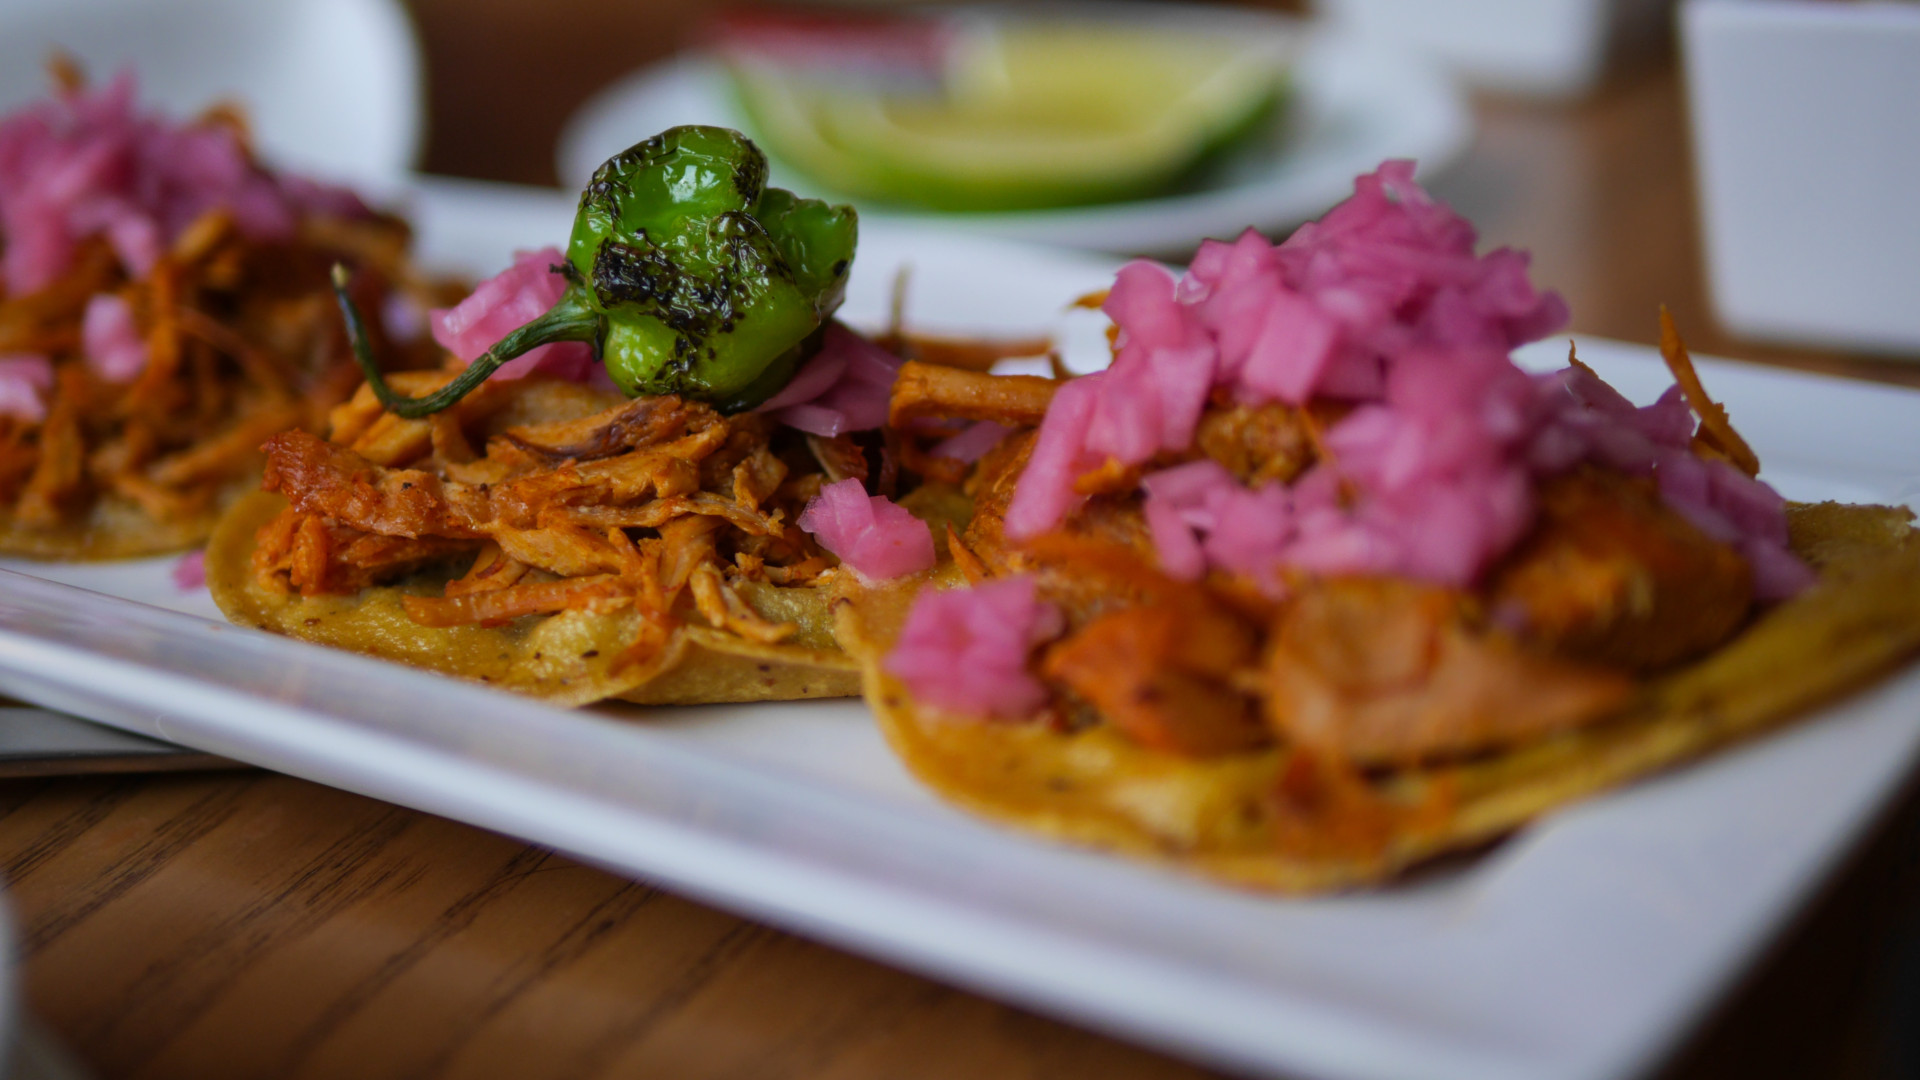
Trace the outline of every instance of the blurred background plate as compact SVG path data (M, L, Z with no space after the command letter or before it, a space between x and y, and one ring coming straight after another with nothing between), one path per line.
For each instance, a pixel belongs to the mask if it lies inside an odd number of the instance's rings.
M1390 39L1437 58L1471 84L1493 90L1542 98L1576 99L1596 89L1607 72L1608 60L1655 49L1672 4L1671 0L1445 0L1316 0L1315 8L1333 22L1352 31Z
M59 49L79 60L93 81L104 82L123 68L133 67L141 84L141 102L174 117L190 116L220 100L242 102L263 157L276 166L385 191L396 187L417 159L423 135L424 103L418 45L406 14L395 0L11 0L0 8L0 112L10 111L50 93L46 64L50 50Z
M860 206L866 218L1117 253L1157 253L1184 256L1201 238L1233 236L1250 225L1270 232L1314 217L1351 192L1354 177L1393 157L1416 158L1428 179L1465 149L1472 132L1464 92L1437 64L1372 38L1325 33L1307 36L1294 75L1294 97L1286 139L1249 147L1199 190L1160 198L1057 209L1010 212L934 213ZM749 128L734 100L721 64L695 55L636 72L589 101L568 124L559 141L557 167L563 186L579 187L605 158L656 132L678 124L707 123ZM778 182L812 195L805 182L782 170ZM1207 17L1205 7L1188 9L1188 18Z

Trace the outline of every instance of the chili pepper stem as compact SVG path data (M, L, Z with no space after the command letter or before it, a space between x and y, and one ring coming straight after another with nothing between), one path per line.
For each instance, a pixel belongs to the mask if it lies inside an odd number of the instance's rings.
M400 395L389 386L372 352L359 311L346 291L351 277L345 266L336 262L332 269L332 282L353 354L367 381L384 408L403 418L414 419L444 410L464 398L504 364L542 345L573 340L590 344L598 360L605 318L592 310L578 290L572 287L543 315L509 333L447 385L423 398Z

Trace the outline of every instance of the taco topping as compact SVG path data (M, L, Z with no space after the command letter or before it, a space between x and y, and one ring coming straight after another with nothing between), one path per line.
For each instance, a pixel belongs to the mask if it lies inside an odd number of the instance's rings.
M990 420L981 420L972 423L958 433L936 444L929 452L936 458L949 458L968 465L976 462L1011 432L1010 428Z
M887 657L887 670L906 681L920 697L936 707L973 715L1021 719L1047 703L1048 691L1027 669L1032 648L1058 635L1062 621L1058 608L1039 599L1034 578L1014 575L966 590L928 592L912 611L893 652Z
M330 308L328 267L345 259L360 267L359 299L385 310L397 296L430 302L436 289L416 276L404 258L409 230L398 219L374 214L351 193L265 168L250 155L244 123L230 108L179 124L137 111L130 73L93 92L70 66L58 66L60 93L0 120L0 280L0 551L51 558L109 558L182 549L204 540L219 509L259 466L261 440L291 426L318 428L327 410L352 391L352 367ZM405 367L425 359L408 348Z
M137 332L131 307L123 297L110 294L96 294L89 301L82 317L81 330L82 353L89 367L103 380L114 383L129 383L145 368L148 361L148 348Z
M1045 695L1007 692L986 715L1006 716L1009 700L1052 705L1073 724L1105 723L1149 749L1208 757L1283 743L1366 764L1467 754L1595 721L1624 702L1638 676L1702 654L1727 640L1759 602L1795 595L1813 576L1788 546L1785 507L1694 377L1674 334L1667 351L1679 384L1653 405L1637 408L1579 364L1542 377L1521 371L1507 353L1565 322L1565 304L1527 282L1525 255L1507 250L1475 255L1473 228L1413 183L1410 162L1391 162L1357 182L1355 196L1277 246L1250 231L1232 243L1204 243L1181 280L1145 261L1125 266L1100 304L1117 327L1109 370L1065 381L1019 380L907 364L894 391L895 424L939 416L1002 424L1013 431L981 457L970 478L974 519L952 548L974 589L921 592L888 667L920 701L965 713L946 673L963 667L967 639L937 628L986 621L994 608L977 580L1021 579L1064 613L1060 636L1014 666Z
M76 84L50 100L26 107L0 122L0 223L8 240L0 267L8 295L23 296L45 288L73 268L89 238L103 238L127 278L143 278L195 223L214 210L226 214L243 239L258 242L291 240L303 217L366 218L372 215L351 191L263 169L250 157L243 123L231 112L213 114L198 124L178 125L135 111L136 81L125 71L96 93Z
M385 410L368 387L333 412L331 442L296 430L270 438L264 487L285 495L289 507L260 530L252 561L257 578L269 589L309 596L342 595L436 571L457 573L438 592L404 597L405 612L422 626L493 624L527 615L574 610L644 612L662 632L696 612L709 624L761 642L783 641L795 628L762 616L739 593L743 584L809 585L836 563L794 521L827 483L829 467L867 469L859 446L812 440L751 412L725 417L708 405L666 394L625 401L605 390L537 377L488 383L431 418L406 418ZM876 496L871 528L815 526L848 544L847 561L885 575L933 562L927 526ZM458 376L445 372L398 374L393 381L408 392L432 391ZM820 504L847 518L846 493L867 504L860 477L843 480ZM926 551L916 552L909 534L917 526Z
M52 387L54 377L52 363L45 355L14 353L0 356L0 415L29 423L37 423L45 419L46 412L44 396Z
M539 250L516 252L512 266L477 285L472 293L453 307L429 311L428 318L433 340L465 364L474 363L516 329L546 314L565 294L566 279L552 269L565 261L558 248L548 247ZM588 381L595 368L590 347L584 343L563 341L536 347L493 370L490 379L517 379L538 371L553 377L578 382Z
M866 579L876 580L900 577L932 568L937 558L929 525L884 496L869 496L860 480L849 478L825 486L800 515L797 525Z
M884 349L836 323L828 323L822 334L820 349L785 388L757 408L782 423L802 431L829 438L849 432L877 429L886 423L891 391L902 362Z
M629 396L676 394L733 413L773 398L818 347L821 329L841 302L857 238L855 211L766 186L767 158L736 130L683 125L644 141L602 163L583 192L564 260L552 263L566 283L544 312L505 333L510 317L478 334L496 340L456 378L426 398L410 398L389 389L366 341L343 273L336 273L337 290L359 363L379 400L399 417L416 418L449 408L505 364L535 349L559 343L584 343L619 389ZM523 295L528 268L513 273L514 293Z
M1023 540L1053 529L1086 494L1077 485L1107 461L1126 468L1188 452L1210 394L1237 404L1300 407L1319 399L1345 411L1325 431L1317 461L1296 481L1264 491L1240 491L1217 471L1161 482L1182 496L1158 496L1150 482L1147 513L1165 567L1177 576L1198 577L1209 550L1184 529L1210 534L1229 503L1254 513L1262 528L1239 530L1212 550L1229 556L1216 567L1242 573L1386 574L1466 587L1523 535L1533 518L1532 481L1590 459L1615 470L1658 477L1662 493L1684 514L1750 553L1761 596L1778 600L1811 579L1785 547L1783 507L1770 490L1722 461L1704 462L1692 453L1694 417L1679 385L1656 405L1640 411L1580 368L1533 378L1508 360L1508 351L1565 323L1565 303L1527 282L1525 255L1505 249L1476 257L1472 227L1413 183L1411 162L1391 162L1357 182L1355 196L1276 246L1250 230L1234 243L1205 242L1181 281L1145 261L1124 267L1102 305L1119 331L1112 368L1063 387L1046 419L1007 516L1008 537ZM1191 490L1204 476L1208 493Z
M207 583L206 566L206 549L200 548L188 553L175 562L170 571L170 578L177 589L182 592L192 592L205 588Z

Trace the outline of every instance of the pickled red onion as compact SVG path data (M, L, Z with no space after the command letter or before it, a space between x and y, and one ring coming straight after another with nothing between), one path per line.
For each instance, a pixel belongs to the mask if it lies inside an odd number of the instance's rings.
M823 486L817 496L809 502L797 520L797 525L867 580L884 580L930 569L937 560L931 532L926 523L883 496L868 496L861 481L852 478Z
M1013 576L986 582L969 589L924 590L916 599L896 644L883 663L887 671L902 680L918 701L947 711L977 716L1013 719L1028 716L1047 702L1047 690L1026 668L1033 647L1059 634L1063 622L1057 607L1039 600L1033 577Z
M900 363L895 356L835 321L824 329L821 347L786 387L756 410L769 413L779 422L811 434L832 437L847 432L875 429L886 422L891 391Z
M511 266L477 285L470 295L452 308L430 309L428 320L434 340L462 361L471 364L511 332L546 313L561 298L567 286L566 278L552 269L566 260L556 247L516 252ZM537 372L569 381L586 382L602 371L586 342L559 342L536 348L502 365L490 378L497 380L516 380Z
M132 309L126 300L116 294L102 293L90 297L82 318L82 351L90 368L104 380L117 383L131 382L146 367L148 350L135 325Z
M0 416L8 416L30 423L38 423L46 417L46 405L43 396L52 387L54 375L50 360L45 355L24 353L0 354Z
M1005 519L1006 536L1018 542L1051 530L1082 501L1073 488L1079 475L1109 459L1131 466L1189 447L1207 394L1221 392L1243 402L1343 399L1356 406L1324 435L1330 458L1289 489L1245 490L1223 470L1184 466L1147 476L1144 514L1165 571L1189 580L1214 567L1263 578L1282 566L1319 574L1386 573L1466 587L1532 524L1532 481L1587 461L1636 475L1659 475L1663 498L1689 520L1747 553L1761 597L1788 596L1812 576L1787 548L1780 498L1763 483L1691 456L1694 418L1678 388L1640 409L1580 367L1536 380L1511 363L1510 350L1565 323L1565 302L1527 281L1527 256L1505 248L1476 257L1474 228L1413 183L1411 162L1389 162L1356 182L1355 195L1276 246L1250 230L1232 242L1204 242L1181 280L1145 261L1123 267L1103 306L1118 330L1112 367L1062 387L1046 417Z
M981 420L968 425L965 429L933 446L929 453L935 457L949 458L968 463L976 462L1013 430L992 421Z
M369 212L352 192L300 178L275 174L253 163L233 129L214 123L175 124L135 111L135 80L124 71L101 89L70 92L27 106L0 120L0 228L8 238L0 266L7 293L18 296L39 291L68 269L83 239L102 235L130 276L145 276L168 245L205 212L223 208L243 235L259 241L289 237L302 214L359 217Z

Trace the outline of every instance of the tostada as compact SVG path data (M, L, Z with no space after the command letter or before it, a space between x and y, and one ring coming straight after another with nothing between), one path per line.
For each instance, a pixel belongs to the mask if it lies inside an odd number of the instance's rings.
M206 564L214 598L233 621L483 681L571 705L615 697L658 704L785 699L856 694L859 674L833 637L826 603L842 562L805 529L804 508L828 485L896 492L900 473L879 432L898 360L835 320L856 248L855 212L768 186L765 156L737 131L681 126L607 160L584 190L567 248L528 253L435 323L454 355L442 371L382 373L342 276L341 309L368 381L332 414L328 438L291 430L267 440L264 490L237 505L218 530ZM931 540L915 557L932 564Z
M58 93L0 119L0 498L0 554L61 561L119 558L187 549L204 542L221 510L258 480L261 440L288 427L319 431L329 408L350 396L359 378L333 308L329 269L341 261L356 267L355 298L385 316L369 331L408 367L434 362L422 316L442 293L408 262L409 228L397 217L372 212L353 192L265 167L252 154L244 117L226 107L181 124L139 110L131 72L93 90L69 63L54 63Z
M1531 285L1523 253L1477 253L1474 229L1415 183L1410 162L1391 162L1359 180L1353 197L1276 245L1255 233L1202 245L1181 277L1147 261L1128 264L1098 303L1112 320L1113 364L1102 373L1060 380L905 366L891 398L898 430L928 415L965 418L980 432L964 478L971 514L935 570L845 586L836 616L841 643L866 663L866 693L893 748L920 779L961 806L1043 836L1134 854L1250 887L1300 893L1376 882L1426 858L1492 840L1558 805L1713 750L1793 717L1892 668L1920 648L1920 544L1905 508L1790 504L1758 477L1760 462L1704 388L1664 310L1661 348L1677 381L1657 402L1637 407L1579 362L1543 375L1516 367L1510 351L1563 325L1565 303Z

